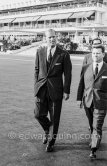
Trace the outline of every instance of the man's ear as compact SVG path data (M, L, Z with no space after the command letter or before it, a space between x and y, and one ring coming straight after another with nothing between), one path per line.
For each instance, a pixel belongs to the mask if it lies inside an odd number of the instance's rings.
M105 55L105 54L104 52L103 55L103 59Z

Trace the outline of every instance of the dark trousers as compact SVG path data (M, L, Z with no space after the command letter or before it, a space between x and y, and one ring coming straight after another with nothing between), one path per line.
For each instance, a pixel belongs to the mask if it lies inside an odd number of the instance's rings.
M60 119L60 115L62 106L62 100L58 100L53 102L50 97L48 91L47 91L44 99L42 99L38 97L36 97L35 102L35 107L34 111L35 117L38 121L44 130L46 132L44 133L49 132L50 125L51 126L52 126L51 130L52 128L51 134L52 132L52 137L50 141L50 144L54 144L55 142L58 131L59 123ZM48 117L48 112L50 115L50 120Z
M102 135L102 127L104 123L104 121L106 114L107 111L105 110L101 110L95 109L93 103L92 104L90 108L87 108L84 104L84 106L86 113L89 123L91 131L91 148L95 148L97 150L99 147L101 141Z

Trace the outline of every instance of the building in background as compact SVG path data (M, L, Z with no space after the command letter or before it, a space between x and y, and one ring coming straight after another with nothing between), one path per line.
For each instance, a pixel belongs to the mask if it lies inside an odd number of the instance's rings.
M47 28L53 28L59 33L66 33L70 38L70 39L75 41L76 42L82 42L83 38L85 38L86 42L89 42L90 38L92 38L96 36L100 36L106 43L107 29L107 0L29 0L25 3L22 2L0 6L0 36L2 37L10 35L10 36L14 36L14 35L18 37L25 36L32 36L43 33Z

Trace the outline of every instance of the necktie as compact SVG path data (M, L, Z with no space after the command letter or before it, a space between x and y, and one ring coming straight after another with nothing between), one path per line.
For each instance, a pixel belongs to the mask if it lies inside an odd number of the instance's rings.
M51 49L50 48L49 53L47 59L47 68L49 71L49 69L52 59Z
M48 60L49 66L52 60L52 58L51 49L50 49L48 57Z
M95 71L95 78L97 76L98 72L98 64L96 64Z

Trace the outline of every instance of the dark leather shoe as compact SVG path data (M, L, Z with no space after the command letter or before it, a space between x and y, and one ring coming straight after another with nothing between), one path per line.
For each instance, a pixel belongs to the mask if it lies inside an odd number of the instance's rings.
M95 159L96 157L95 151L94 153L92 150L89 156L91 159Z
M46 152L53 152L54 149L54 145L50 145L48 144L46 148Z
M48 141L49 135L49 131L46 131L43 139L43 144L46 144Z
M52 122L50 122L49 129L45 131L45 135L43 139L43 144L46 144L47 143L50 136L50 134L49 133L52 127Z
M90 141L89 146L91 149L92 142L91 143Z
M43 144L46 144L48 141L48 137L44 137L43 140Z

